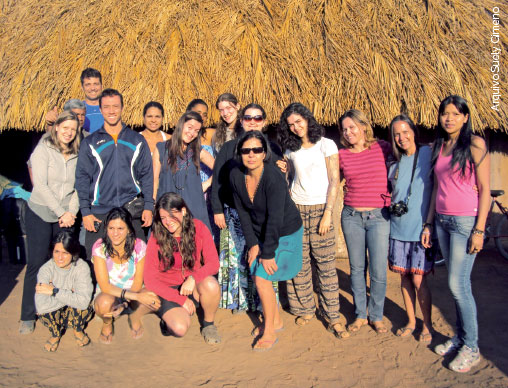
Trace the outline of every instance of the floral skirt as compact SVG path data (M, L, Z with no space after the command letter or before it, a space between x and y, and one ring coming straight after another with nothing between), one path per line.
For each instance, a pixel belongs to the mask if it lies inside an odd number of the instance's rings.
M221 298L219 306L221 308L236 310L242 310L261 311L261 305L248 265L246 244L238 214L236 210L225 205L224 213L226 222L226 228L221 230L220 235L220 267L218 275L218 280L221 290ZM278 300L278 282L273 282L274 289Z

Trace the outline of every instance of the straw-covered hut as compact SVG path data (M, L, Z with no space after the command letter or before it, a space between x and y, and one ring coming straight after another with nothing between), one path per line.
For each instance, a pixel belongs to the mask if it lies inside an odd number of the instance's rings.
M318 120L325 124L334 124L346 109L354 107L366 111L375 125L386 126L395 115L405 111L418 123L427 127L435 126L437 105L448 94L460 94L469 101L474 128L482 132L486 127L506 134L508 110L503 88L507 86L505 66L508 43L506 32L506 1L472 0L250 0L110 1L55 0L51 1L1 0L0 12L0 131L11 128L23 130L42 129L45 113L55 105L60 106L69 98L82 97L79 75L85 67L94 67L102 72L104 86L119 89L125 97L124 121L131 125L142 125L142 106L150 100L160 101L167 110L165 126L172 126L190 100L199 97L212 104L220 93L229 92L236 94L242 103L257 102L266 108L269 121L276 122L283 108L292 101L299 101L311 107ZM507 158L499 155L493 171L501 189L501 177L508 172ZM212 120L217 120L218 112L212 109ZM504 136L505 152L508 147Z
M394 115L406 110L418 123L432 127L436 120L436 108L441 98L451 93L463 95L471 103L475 128L506 129L504 119L508 113L506 102L502 102L493 110L493 64L492 47L508 48L500 2L488 0L423 1L419 0L191 0L166 2L61 0L34 2L23 0L3 0L0 11L0 130L11 128L26 130L42 128L44 113L54 105L61 106L66 99L81 96L79 73L89 65L102 71L105 86L117 88L123 93L126 101L124 120L133 125L142 123L142 105L151 100L161 101L167 111L167 124L173 124L189 100L199 96L212 104L219 93L229 91L238 95L242 103L254 101L266 107L269 119L274 123L287 103L297 100L309 105L322 123L335 123L342 112L351 107L366 110L375 124L386 126ZM499 85L506 85L506 71L497 73Z

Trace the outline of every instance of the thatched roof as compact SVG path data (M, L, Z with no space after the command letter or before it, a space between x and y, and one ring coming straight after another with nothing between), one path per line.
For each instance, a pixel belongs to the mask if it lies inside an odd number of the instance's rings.
M189 100L198 96L212 104L219 94L227 91L236 94L242 103L257 102L265 106L270 121L277 121L282 109L291 101L300 101L312 108L317 118L324 123L336 123L339 115L351 106L366 111L377 125L387 125L393 116L405 110L419 123L430 127L436 124L436 109L441 99L449 94L460 94L470 102L475 128L506 128L508 94L503 90L498 112L492 109L491 36L493 7L506 8L506 1L474 0L425 1L415 0L205 0L160 1L112 0L93 1L71 0L2 0L0 14L0 129L13 128L23 129L42 128L44 113L56 104L60 106L69 98L83 96L78 75L89 65L102 71L104 86L118 88L125 96L124 120L131 124L142 124L142 105L151 100L161 101L167 111L166 123L173 125ZM508 47L504 24L499 44L503 56ZM499 84L506 86L506 55ZM212 118L219 116L214 109Z

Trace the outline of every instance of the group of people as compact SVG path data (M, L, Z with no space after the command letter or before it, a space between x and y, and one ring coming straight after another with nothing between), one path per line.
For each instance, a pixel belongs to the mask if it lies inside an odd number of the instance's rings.
M30 158L33 186L27 213L28 260L24 286L20 333L31 333L37 316L51 331L45 350L56 351L64 328L72 327L79 347L91 343L84 329L93 312L103 320L99 341L107 345L113 341L115 319L127 313L133 339L143 336L142 315L155 312L161 319L161 330L164 335L184 336L198 307L204 310L200 331L208 344L220 343L221 338L214 321L218 308L229 309L236 315L249 311L262 311L261 325L253 329L254 351L270 350L278 341L277 333L284 328L279 306L278 283L285 280L290 310L298 326L305 326L319 312L336 338L346 338L369 323L378 334L388 332L383 320L387 267L401 275L401 289L409 321L395 333L402 338L411 335L416 328L415 308L417 299L424 317L419 341L432 343L431 294L425 278L433 270L432 235L436 234L449 271L448 283L457 307L457 335L434 349L439 355L457 353L449 368L464 373L480 361L475 303L471 290L470 275L476 254L482 249L484 228L489 206L489 154L483 138L473 135L468 104L459 96L447 96L439 106L435 141L430 145L419 144L417 127L407 115L398 115L390 125L390 141L376 139L366 114L352 108L339 118L341 148L324 136L324 130L306 106L292 102L281 114L275 144L264 135L267 120L264 108L254 102L241 107L234 94L221 94L215 103L221 118L216 128L207 128L208 105L201 99L191 101L170 135L161 130L165 111L160 103L151 101L143 108L144 130L139 134L122 123L123 97L116 89L103 89L99 71L87 68L80 77L85 95L84 108L73 104L60 114L52 110L47 116L49 133L42 138ZM345 180L341 224L347 247L356 318L345 328L340 313L335 231L331 215L337 203L341 180ZM82 224L81 242L94 269L93 281L87 263L79 257L78 236ZM315 261L317 284L313 285L311 261ZM318 291L319 308L314 301L314 289ZM371 288L367 294L367 270ZM48 248L52 259L46 262Z

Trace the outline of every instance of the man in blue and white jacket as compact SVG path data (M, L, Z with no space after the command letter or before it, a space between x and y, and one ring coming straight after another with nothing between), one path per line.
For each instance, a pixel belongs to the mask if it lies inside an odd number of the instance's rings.
M121 118L123 107L123 97L116 89L105 89L98 100L104 120L104 125L94 133L83 139L80 148L76 170L76 177L75 186L78 193L80 207L86 232L85 245L88 259L91 257L91 249L96 240L102 237L104 228L103 222L107 214L112 208L122 206L139 196L144 197L144 210L140 219L134 219L133 224L138 238L146 239L142 227L149 227L152 222L152 213L154 205L153 194L153 170L150 150L143 136L135 132L122 123ZM95 222L100 223L97 229Z

